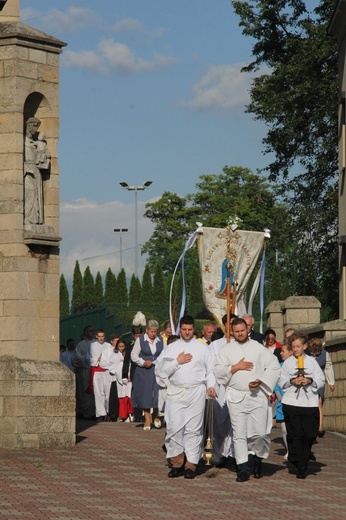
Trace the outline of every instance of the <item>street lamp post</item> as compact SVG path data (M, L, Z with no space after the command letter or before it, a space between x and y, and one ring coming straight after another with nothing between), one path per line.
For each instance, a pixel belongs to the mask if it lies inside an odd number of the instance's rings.
M122 233L127 232L128 232L128 228L115 228L113 232L120 233L120 270L122 270L122 250L123 252L122 243Z
M138 279L138 210L137 205L138 191L142 191L148 188L152 183L152 181L147 180L141 185L136 187L134 186L130 186L127 182L123 181L119 183L121 186L129 191L134 191L135 195L135 274Z

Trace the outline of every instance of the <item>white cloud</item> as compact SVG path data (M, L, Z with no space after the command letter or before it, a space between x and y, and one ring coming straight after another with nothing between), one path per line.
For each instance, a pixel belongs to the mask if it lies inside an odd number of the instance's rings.
M130 32L143 33L151 37L160 37L167 32L167 29L163 27L160 27L151 31L145 28L145 26L139 20L131 18L120 20L120 21L113 25L113 30L118 33L120 32L124 33L126 32Z
M88 70L95 71L102 73L106 72L105 68L99 55L93 51L82 51L80 52L65 50L62 56L62 65L69 68L80 68Z
M122 20L118 22L113 26L113 30L116 32L145 32L145 28L141 22L135 19L129 18Z
M134 52L125 44L116 42L112 39L100 41L98 48L99 54L93 51L83 51L79 52L71 51L64 51L62 62L65 67L77 67L85 69L93 70L104 73L110 72L119 75L128 75L134 73L139 73L153 71L176 63L176 59L170 56L166 56L155 53L153 59L149 61L136 56Z
M206 72L193 87L194 96L191 100L183 103L186 106L195 110L206 110L218 108L227 109L243 106L249 102L249 91L253 75L240 72L241 68L246 64L243 63L230 65L210 66Z
M175 63L175 59L169 56L155 55L153 61L147 61L135 56L135 55L127 45L115 42L111 39L107 40L103 40L99 45L99 49L102 55L110 67L111 71L121 74L126 74L151 71Z
M134 271L135 219L135 210L134 203L128 204L118 201L113 201L101 204L87 199L76 199L61 203L60 214L61 234L62 238L61 247L61 271L67 280L71 280L76 260L79 261L82 273L88 264L94 278L99 270L103 276L110 267L116 276L120 269L120 233L114 233L114 228L128 228L128 232L122 234L122 264L129 278ZM145 209L145 202L138 201L137 205L138 217L138 230L139 244L144 244L150 237L154 229L152 222L143 217ZM144 269L145 259L140 260L139 254L139 272L140 278Z
M87 8L75 7L70 7L64 11L56 9L52 9L46 13L42 13L30 8L21 10L21 19L30 25L30 22L35 20L35 25L39 24L41 28L47 32L57 33L59 34L63 32L71 34L76 32L86 27L95 26L98 22L100 18L96 11Z

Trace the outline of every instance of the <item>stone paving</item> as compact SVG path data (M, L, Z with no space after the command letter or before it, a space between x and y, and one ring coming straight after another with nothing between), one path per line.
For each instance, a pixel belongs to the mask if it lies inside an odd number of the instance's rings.
M284 450L281 443L280 428L273 428L271 454L265 465L263 478L259 480L251 479L244 483L236 483L234 473L227 470L204 466L194 480L187 480L183 478L171 479L167 477L168 470L162 448L164 430L143 431L141 423L104 423L98 424L80 421L77 425L77 445L68 449L40 449L13 451L0 450L0 518L9 519L23 518L37 520L57 519L82 520L115 519L119 520L176 519L199 520L207 519L262 520L287 519L346 520L346 435L328 432L313 448L318 462L310 462L308 479L299 480L289 473L288 464L283 461Z

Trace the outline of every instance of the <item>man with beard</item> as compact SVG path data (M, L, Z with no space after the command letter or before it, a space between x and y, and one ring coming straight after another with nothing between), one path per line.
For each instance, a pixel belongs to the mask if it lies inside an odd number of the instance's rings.
M226 345L221 349L215 362L214 370L216 381L226 387L226 393L225 398L229 411L233 434L234 447L238 473L237 482L247 481L250 477L248 462L248 453L253 454L254 467L253 472L255 478L260 478L262 474L262 458L268 458L270 446L270 433L272 422L272 412L269 402L269 398L273 391L280 374L280 368L276 357L261 345L248 337L247 324L242 318L234 318L231 326L234 339L232 346Z

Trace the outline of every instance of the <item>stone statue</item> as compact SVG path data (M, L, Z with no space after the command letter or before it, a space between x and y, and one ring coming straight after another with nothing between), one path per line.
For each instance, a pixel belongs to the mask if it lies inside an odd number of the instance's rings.
M42 172L49 169L51 156L47 148L47 144L44 133L38 132L41 122L38 118L32 117L27 120L26 126L24 162L24 223L26 228L34 227L44 224L43 187Z

